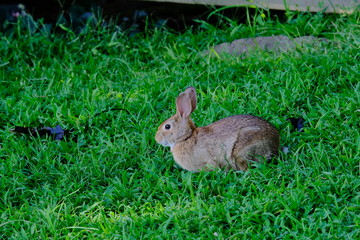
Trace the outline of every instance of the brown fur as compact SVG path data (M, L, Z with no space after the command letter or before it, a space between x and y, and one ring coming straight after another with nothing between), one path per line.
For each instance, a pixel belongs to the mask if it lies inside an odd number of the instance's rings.
M250 115L238 115L232 116L222 119L207 126L196 128L189 115L196 109L196 96L195 89L191 87L184 92L180 94L177 100L177 113L159 126L155 139L159 143L165 146L170 146L175 161L183 168L192 171L219 167L227 170L231 169L247 171L249 161L254 161L259 162L264 158L268 159L278 154L279 142L279 135L276 129L270 123L258 117ZM165 129L165 125L170 125L170 129Z

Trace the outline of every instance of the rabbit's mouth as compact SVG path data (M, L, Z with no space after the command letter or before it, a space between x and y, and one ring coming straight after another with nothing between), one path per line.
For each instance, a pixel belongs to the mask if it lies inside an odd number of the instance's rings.
M175 144L172 144L167 141L163 139L158 141L158 139L155 140L161 145L167 147L171 147Z
M171 144L162 136L160 135L162 134L157 133L155 137L156 142L161 145L166 147L170 147L173 145Z

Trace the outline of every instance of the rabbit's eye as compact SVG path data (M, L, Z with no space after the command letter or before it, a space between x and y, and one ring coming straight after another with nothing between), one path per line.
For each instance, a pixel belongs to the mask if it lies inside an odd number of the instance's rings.
M169 130L171 127L171 125L167 124L164 126L166 130Z

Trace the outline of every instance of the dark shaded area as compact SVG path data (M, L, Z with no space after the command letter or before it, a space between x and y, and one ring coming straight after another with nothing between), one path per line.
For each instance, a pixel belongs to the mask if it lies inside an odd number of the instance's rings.
M295 129L297 129L298 132L303 132L304 130L303 131L305 120L301 117L297 117L299 118L291 117L293 118L289 118L286 120L290 121L290 122Z
M89 1L81 0L49 0L45 1L39 0L3 0L0 6L0 15L4 16L4 12L7 12L6 17L8 21L16 21L16 9L19 3L24 4L26 13L31 15L35 20L42 19L47 24L55 24L59 22L60 17L75 26L80 24L89 19L92 13L99 14L106 20L113 19L116 23L126 28L136 25L140 30L145 27L146 21L156 26L161 25L165 25L170 28L180 31L188 27L196 24L195 19L201 19L211 23L217 23L219 20L219 15L215 14L209 18L209 14L217 7L211 6L187 4L167 3L154 2L131 0L93 0ZM251 13L255 11L254 9L238 8L230 8L220 12L224 16L233 18L245 23L247 10ZM4 18L0 17L0 23L4 22ZM278 11L274 11L275 14L282 14ZM9 6L12 10L3 8L8 8Z

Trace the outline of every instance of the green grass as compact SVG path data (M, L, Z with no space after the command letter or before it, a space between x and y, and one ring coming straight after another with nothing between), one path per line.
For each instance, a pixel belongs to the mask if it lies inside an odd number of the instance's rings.
M93 27L79 35L71 33L48 34L43 32L30 33L19 27L13 32L1 35L0 44L0 193L0 235L2 239L248 239L360 239L360 135L359 14L332 16L333 15L288 13L287 21L282 22L271 16L250 16L245 24L225 18L220 26L213 26L205 22L180 34L164 29L153 29L131 38L116 28ZM175 111L174 101L179 92L191 85L198 89L198 109L192 114L197 125L204 125L233 114L251 113L267 119L279 129L283 146L290 146L290 153L280 155L276 164L263 164L245 173L216 171L193 173L182 170L175 166L169 150L155 143L154 136L158 125ZM244 37L266 36L280 33L293 37L310 34L335 40L337 44L324 45L322 49L304 48L277 55L259 52L244 59L230 57L221 59L201 57L200 52L215 44ZM57 123L67 129L73 128L78 141L55 141L51 139L14 135L8 130L15 126L55 126ZM286 119L293 116L301 116L306 120L305 133L294 132ZM110 110L115 108L122 108L127 110Z

